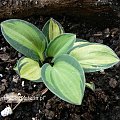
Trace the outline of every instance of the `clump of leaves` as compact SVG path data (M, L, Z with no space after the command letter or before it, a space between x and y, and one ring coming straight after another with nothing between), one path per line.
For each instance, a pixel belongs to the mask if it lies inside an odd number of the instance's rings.
M48 20L41 31L32 24L28 22L18 19L12 19L5 21L1 23L1 27L2 33L7 42L14 48L21 53L27 57L22 57L20 60L19 59L15 68L16 72L21 76L19 77L36 82L44 82L44 83L48 89L61 99L73 104L79 105L83 102L82 101L84 95L85 87L86 86L90 88L93 89L93 84L87 83L86 84L85 77L85 72L91 72L100 71L111 67L119 62L119 59L115 53L112 49L105 45L100 44L96 43L91 43L87 41L76 38L76 35L74 34L69 33L65 33L63 28L60 23L59 23L55 20L51 18L52 19Z

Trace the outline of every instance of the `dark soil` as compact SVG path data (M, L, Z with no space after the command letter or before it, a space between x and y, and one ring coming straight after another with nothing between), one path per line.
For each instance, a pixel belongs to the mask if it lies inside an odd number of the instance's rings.
M90 89L86 89L82 105L78 106L69 104L61 100L57 97L53 95L50 91L41 96L41 91L46 87L41 83L35 83L19 78L13 69L16 62L21 56L21 54L17 52L5 41L3 37L0 32L0 97L7 93L12 92L20 93L24 96L28 96L37 95L43 97L43 100L37 100L32 102L22 103L15 109L12 115L5 118L0 118L3 120L60 120L120 120L120 64L115 65L114 67L101 72L92 73L90 74L86 74L86 78L87 82L91 81L95 83L96 88L95 92L91 91ZM85 39L92 42L96 42L105 44L111 47L117 54L120 58L120 19L109 15L105 15L105 17L101 16L97 17L97 19L93 18L84 17L78 18L69 17L62 15L64 16L52 16L62 24L66 32L74 33L77 34L77 37ZM45 17L39 16L35 16L33 17L25 18L25 20L30 21L41 29L46 21L50 18L49 16ZM0 101L0 110L3 110L8 104ZM12 108L17 104L9 104ZM22 84L24 80L24 86Z

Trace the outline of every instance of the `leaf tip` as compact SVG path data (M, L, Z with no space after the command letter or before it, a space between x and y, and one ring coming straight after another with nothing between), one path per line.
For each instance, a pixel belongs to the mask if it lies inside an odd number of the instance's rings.
M116 55L115 65L116 64L120 62L120 58Z
M54 21L54 20L51 16L50 21Z
M82 100L84 99L80 99L75 103L73 104L77 105L82 105Z

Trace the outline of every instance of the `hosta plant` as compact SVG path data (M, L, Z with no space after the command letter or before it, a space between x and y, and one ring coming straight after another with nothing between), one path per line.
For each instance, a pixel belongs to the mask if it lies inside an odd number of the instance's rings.
M94 87L92 83L86 83L85 78L85 73L87 72L91 72L100 71L111 67L119 62L119 59L113 50L110 48L108 46L96 43L91 43L87 41L80 39L76 38L76 35L74 34L69 33L65 33L63 28L60 23L55 20L51 18L52 19L48 20L41 31L31 23L18 19L13 19L7 20L1 23L1 30L4 37L9 44L15 49L24 55L24 57L20 58L17 63L15 68L16 72L21 76L19 77L36 82L43 82L50 91L63 100L73 104L79 105L82 103L83 95L84 97L85 86L89 87L89 88L93 89Z

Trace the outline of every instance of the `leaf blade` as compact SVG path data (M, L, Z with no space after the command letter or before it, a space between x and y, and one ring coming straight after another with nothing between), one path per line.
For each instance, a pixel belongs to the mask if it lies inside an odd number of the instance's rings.
M49 64L48 63L43 66L41 72L43 81L50 91L54 93L57 96L63 100L64 100L70 103L80 105L82 101L84 95L85 85L85 80L84 73L83 69L82 69L77 61L72 57L68 55L63 55L58 57L57 57L54 62L54 65L52 66Z
M61 24L52 18L51 19L47 21L42 30L45 36L47 37L48 41L52 41L53 40L58 36L64 33L64 30Z
M55 38L55 40L51 41L48 46L46 53L48 57L56 57L56 56L64 54L68 52L70 48L72 48L73 45L76 39L76 36L74 34L66 33L64 34L63 34Z
M17 65L15 69L15 70L20 76L22 78L35 82L42 82L41 75L41 69L38 62L31 59L30 58L22 57L17 63Z
M70 55L76 58L82 66L84 68L85 72L91 72L100 71L104 69L110 68L111 67L119 62L119 59L115 53L112 49L105 45L100 44L96 43L89 43L91 44L87 43L89 44L84 44L83 46L79 46L75 47L72 51L71 49Z
M46 44L46 40L44 36L40 30L36 27L30 23L23 20L17 19L9 19L11 20L7 20L1 23L1 27L2 33L8 43L14 48L26 56L34 59L41 57L39 58L43 59L43 54L42 56L44 49L45 51ZM27 52L29 51L30 51L30 52ZM30 53L31 52L31 56Z

